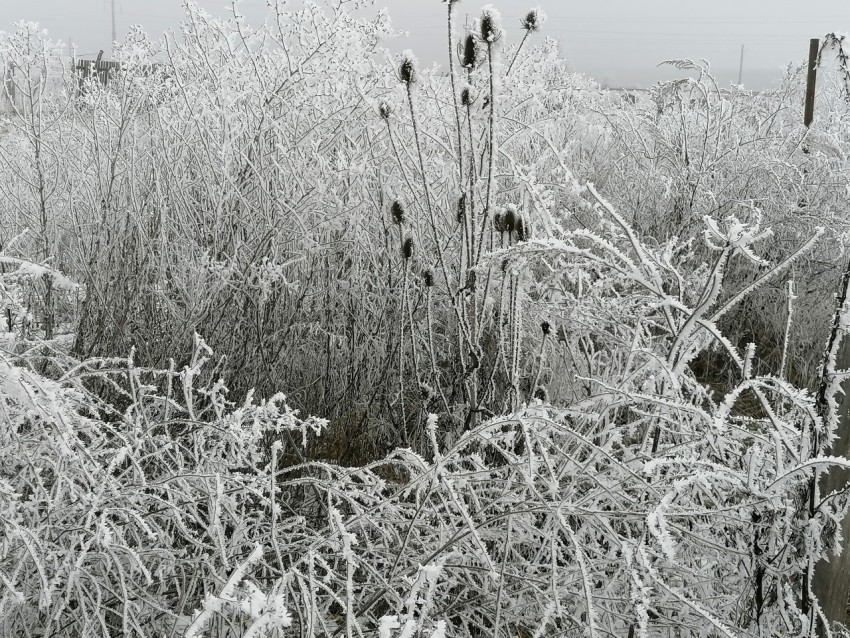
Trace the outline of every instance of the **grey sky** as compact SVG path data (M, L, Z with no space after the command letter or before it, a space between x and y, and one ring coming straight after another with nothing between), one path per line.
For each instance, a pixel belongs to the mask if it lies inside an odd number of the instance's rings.
M502 13L511 38L520 37L518 19L525 10L539 4L549 16L543 33L560 40L562 51L574 69L615 85L646 85L673 75L655 67L660 60L680 57L707 58L723 84L736 80L741 44L745 44L744 84L757 90L779 76L779 69L794 61L804 60L810 39L831 31L850 31L850 2L846 0L713 0L707 3L684 0L491 0ZM13 20L24 19L37 21L56 39L73 40L80 53L95 53L99 48L110 49L110 0L0 0L0 12L5 22L0 28L9 29ZM411 47L423 61L445 62L445 5L439 0L377 0L375 7L387 6L397 29L411 32L409 39L387 43L393 51ZM178 24L182 16L181 0L115 0L117 29L119 40L130 24L141 24L149 33L157 35ZM240 9L249 21L260 21L266 13L266 0L241 0ZM457 6L460 26L467 15L473 19L485 1L464 0ZM199 5L213 14L224 15L228 0L198 0Z

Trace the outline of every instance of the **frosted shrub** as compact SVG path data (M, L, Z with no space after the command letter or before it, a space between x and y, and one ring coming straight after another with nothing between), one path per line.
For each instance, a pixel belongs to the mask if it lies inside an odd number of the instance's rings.
M825 455L836 428L837 349L847 325L844 286L837 312L829 299L818 306L831 343L817 375L792 364L802 291L790 281L836 244L843 209L838 191L811 187L841 176L846 139L837 102L822 132L803 133L786 114L796 90L792 76L781 97L721 92L705 68L687 60L675 64L699 77L657 87L649 101L626 107L565 67L553 41L523 48L544 22L542 12L525 13L517 46L494 8L485 6L473 30L458 39L449 25L449 81L418 65L412 51L383 65L374 60L388 18L354 19L346 2L288 10L278 1L268 22L253 30L239 15L216 21L190 3L183 35L155 43L136 30L117 51L123 68L104 84L93 79L34 101L57 118L50 130L30 130L21 116L7 146L10 186L0 197L15 212L3 234L32 225L38 240L14 255L14 265L54 286L60 270L86 286L73 352L80 360L44 349L0 354L0 628L8 635L365 636L493 636L808 635L823 619L810 585L815 564L843 542L837 530L848 504L842 492L819 493L819 475L848 461ZM759 338L731 338L723 325L772 286L782 309L776 366ZM20 148L35 156L34 141L59 150L39 167L15 157ZM38 175L58 178L67 188L39 198ZM822 211L830 227L819 229L799 211ZM16 304L22 287L4 275L0 282ZM36 29L22 27L26 42L45 43ZM7 36L12 56L27 47ZM17 76L22 87L38 65ZM50 355L50 377L37 372ZM788 218L808 220L789 230Z
M280 511L269 501L269 450L275 441L287 441L287 452L303 444L306 437L323 429L322 420L300 420L278 397L258 404L249 398L238 407L228 403L219 384L199 388L197 377L205 363L205 345L199 340L197 358L181 373L140 370L129 360L97 360L69 369L59 382L48 380L31 370L13 364L9 355L0 350L0 527L0 573L4 587L0 595L0 627L7 636L39 631L45 634L160 636L195 601L219 587L218 563L227 568L250 551L251 540L289 526L270 522ZM85 388L93 378L111 385L126 401L124 412L102 402ZM151 382L164 384L167 390L160 394ZM277 604L266 601L264 610Z

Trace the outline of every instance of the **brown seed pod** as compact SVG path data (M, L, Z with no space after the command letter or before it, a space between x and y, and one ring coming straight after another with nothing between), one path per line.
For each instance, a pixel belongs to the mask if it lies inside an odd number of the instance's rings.
M539 9L533 9L528 11L525 17L520 20L522 28L529 32L535 32L539 30L545 17L540 13Z
M392 113L392 109L389 104L385 102L381 102L379 106L379 114L382 119L387 120L389 119Z
M401 82L409 87L417 81L416 59L409 50L402 53L402 55L398 71L398 75Z
M512 206L508 206L505 210L503 217L503 222L505 231L510 233L514 231L516 227L517 219L516 209Z
M466 195L464 192L458 200L456 214L456 218L458 223L462 223L465 216L466 206Z
M547 321L544 320L541 324L541 329L544 335L546 335L550 334L551 330L551 324Z
M392 203L391 208L391 215L393 220L395 224L401 225L405 221L406 217L406 212L404 207L402 203L396 200Z
M405 260L410 259L413 255L415 247L413 237L407 237L404 241L402 247L402 255Z
M518 224L517 231L519 241L526 241L532 238L532 227L529 219L526 215L520 218L520 224Z
M480 37L482 41L489 43L495 43L501 36L501 29L498 16L494 9L489 8L482 11L479 25L480 31Z
M545 388L541 387L537 387L534 392L534 398L539 400L545 403L548 399L548 394Z
M461 104L466 107L468 107L472 105L474 101L471 88L467 86L461 90Z
M461 45L460 58L460 63L463 68L474 68L478 62L478 48L474 37L472 34L468 34Z
M432 268L427 268L422 272L423 281L424 285L429 288L433 287L434 283L434 274Z
M504 217L502 213L496 213L493 218L494 228L497 232L502 233L505 231Z
M515 227L516 232L518 241L523 241L527 238L526 226L525 222L522 216L517 216Z
M470 269L467 273L467 277L465 286L467 290L474 291L476 288L477 276L476 271Z

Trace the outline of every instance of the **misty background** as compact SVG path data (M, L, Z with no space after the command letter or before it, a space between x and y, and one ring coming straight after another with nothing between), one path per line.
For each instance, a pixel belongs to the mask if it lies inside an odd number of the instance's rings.
M510 42L520 39L519 17L538 4L549 17L538 39L548 36L559 41L561 53L575 71L587 74L604 84L616 87L646 87L663 80L681 76L681 72L657 66L662 60L676 58L706 58L722 86L738 80L742 44L744 48L742 80L745 87L759 91L777 82L788 63L802 64L807 56L809 39L830 32L850 31L850 3L845 0L714 0L710 2L683 2L679 0L596 0L589 2L554 0L498 0L493 3L502 13ZM1 30L11 30L15 21L23 19L38 22L55 39L76 47L79 57L94 57L101 48L109 56L112 33L113 0L0 0ZM367 16L386 6L396 29L410 33L386 43L394 53L410 47L424 63L446 63L445 21L446 7L442 0L379 0L361 12ZM177 28L183 17L182 0L114 0L115 32L120 41L130 25L138 24L156 38L166 30ZM237 9L251 23L260 23L269 13L267 0L241 0ZM457 7L459 33L466 19L472 22L485 2L464 0ZM198 0L197 4L212 15L225 17L233 10L227 0Z

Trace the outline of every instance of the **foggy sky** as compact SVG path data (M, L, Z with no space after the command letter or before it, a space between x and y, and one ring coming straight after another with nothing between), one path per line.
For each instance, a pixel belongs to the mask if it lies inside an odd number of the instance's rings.
M723 85L737 80L740 51L744 44L743 84L752 89L761 89L779 77L781 69L791 62L803 62L807 53L809 39L833 31L850 32L850 0L714 0L702 3L672 0L493 0L493 4L502 12L510 41L520 39L519 19L523 12L538 4L549 15L542 34L558 39L562 52L575 70L616 86L645 86L678 74L655 67L661 60L673 58L706 58ZM38 21L53 38L75 44L80 55L93 55L102 48L109 52L111 37L110 0L0 0L1 29L9 30L16 19ZM409 39L397 39L386 44L393 51L412 48L422 61L443 63L446 59L445 6L440 0L377 0L375 7L387 6L396 28L410 32ZM183 14L180 0L116 0L116 29L120 40L130 24L140 24L156 37L179 24ZM240 10L250 22L260 22L266 14L266 0L241 0ZM471 21L485 2L464 0L457 7L459 28L468 14ZM216 15L226 15L227 0L198 0L199 6Z

